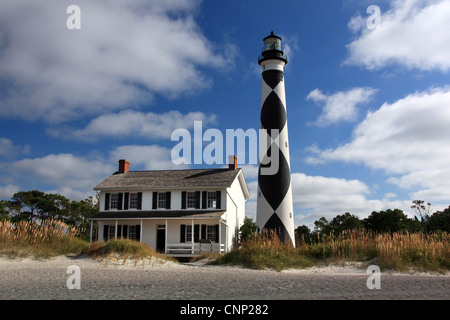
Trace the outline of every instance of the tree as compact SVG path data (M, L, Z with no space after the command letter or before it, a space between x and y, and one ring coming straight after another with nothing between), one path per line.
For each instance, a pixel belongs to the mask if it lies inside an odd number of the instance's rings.
M258 227L252 218L245 217L243 225L240 228L240 239L241 243L246 241L252 238L256 233L256 231Z
M431 208L431 203L427 203L427 208L424 204L424 200L414 200L412 205L411 208L420 218L420 224L421 222L423 228L425 229L429 216Z
M442 211L443 212L439 211L434 213L429 217L428 222L426 227L426 231L429 232L444 231L448 233L450 233L450 205L449 207Z
M11 220L15 221L28 220L30 221L38 217L40 213L40 209L39 205L44 195L44 193L40 191L36 190L30 191L21 191L14 194L11 201L8 202L8 206L10 211Z
M421 224L416 220L409 219L403 212L402 210L396 209L393 210L389 209L385 211L372 212L372 214L364 220L365 227L376 232L383 232L392 233L401 231L405 231L412 232L421 230Z
M297 227L294 232L296 241L296 243L300 243L304 242L308 244L310 244L312 241L312 235L310 230L306 225L302 225Z
M8 206L6 201L2 200L0 200L0 220L4 220L8 218L9 214Z
M65 218L64 222L79 228L86 232L88 231L89 223L87 219L97 213L99 209L99 204L98 200L99 194L97 194L95 198L89 195L85 200L77 201L72 201L70 204L67 216Z
M364 228L364 224L362 220L360 220L357 216L353 215L348 212L344 213L346 214L341 215L337 215L329 224L332 232L336 235L338 235L343 232L341 231L349 230L360 229Z
M331 227L328 220L324 217L321 217L320 219L314 222L315 227L314 228L314 232L318 234L330 234L331 232Z

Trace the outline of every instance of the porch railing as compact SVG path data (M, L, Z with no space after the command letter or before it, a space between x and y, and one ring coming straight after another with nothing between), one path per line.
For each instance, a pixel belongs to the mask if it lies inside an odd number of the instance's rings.
M207 253L216 252L222 254L225 252L225 245L223 244L207 242L200 242L196 243L185 243L171 244L167 244L165 252L166 254L175 255L199 255L203 253Z

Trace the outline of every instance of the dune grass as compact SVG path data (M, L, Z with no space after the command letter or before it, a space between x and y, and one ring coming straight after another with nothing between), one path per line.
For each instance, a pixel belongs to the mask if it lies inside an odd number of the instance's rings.
M110 240L106 242L93 242L86 251L85 254L91 256L95 259L102 259L115 258L122 259L124 263L129 259L133 259L136 263L141 260L156 258L161 261L177 261L169 257L156 251L147 244L127 239L118 239L116 240Z
M0 221L0 253L11 258L19 258L32 257L38 259L45 259L55 257L60 255L73 256L80 256L82 255L91 256L96 259L108 258L114 256L123 260L132 259L140 260L153 257L165 260L174 260L170 258L158 253L146 244L126 239L113 240L106 242L96 242L90 243L79 238L80 230L76 228L55 220L46 220L38 224L30 221L24 221L13 223L7 220Z
M71 226L55 220L45 220L38 224L30 221L24 221L13 223L7 220L0 221L0 253L8 256L12 258L19 257L27 257L31 256L37 258L48 258L60 255L77 255L81 254L89 247L89 243L81 239L77 236L80 230Z
M292 245L281 243L276 236L259 234L241 244L239 248L217 259L215 264L237 264L256 269L272 268L279 271L290 268L303 268L325 263L340 263L344 261L365 262L378 265L383 270L414 271L429 271L445 273L450 269L450 253L449 249L450 235L446 233L435 234L413 233L378 234L361 230L342 232L339 236L323 236L319 241L311 243L298 239L295 249Z

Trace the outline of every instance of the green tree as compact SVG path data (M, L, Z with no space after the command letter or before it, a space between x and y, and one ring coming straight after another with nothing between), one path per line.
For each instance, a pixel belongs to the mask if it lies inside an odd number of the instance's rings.
M305 243L309 244L312 242L313 238L313 236L310 230L306 225L301 225L303 226L298 226L294 231L296 242L297 243L301 243L305 242Z
M11 220L16 221L28 220L32 220L40 216L40 203L44 195L44 193L40 191L36 190L30 191L21 191L14 194L11 201L8 202L8 208L9 206Z
M332 231L329 221L324 217L319 218L321 219L315 221L314 224L314 232L318 234L324 235L325 234L330 234Z
M83 233L88 234L90 222L89 224L88 218L98 213L99 209L99 204L98 199L99 195L97 193L96 197L89 196L85 199L80 201L72 201L70 204L69 209L64 221L66 223L77 227L84 231Z
M331 231L336 235L338 235L343 232L341 231L348 230L360 229L364 228L364 224L362 220L360 220L357 216L353 215L348 212L346 212L346 213L342 215L338 215L334 218L332 220L329 224Z
M4 220L9 218L9 214L8 205L7 201L1 200L0 201L0 220Z
M404 214L402 210L396 209L393 210L389 209L385 211L372 212L372 214L364 220L365 228L378 232L384 232L391 233L403 231L413 232L421 230L421 226L419 221L410 219Z
M448 233L450 233L450 205L449 207L445 209L442 211L438 211L434 213L429 217L426 229L427 232L431 232L444 231Z
M254 223L252 218L245 217L244 220L243 224L240 228L240 241L243 242L252 238L256 233L257 228L258 228L255 222Z
M421 225L423 229L426 229L426 225L427 225L431 209L431 203L427 203L426 207L423 200L414 200L412 205L411 208L418 217L419 215Z

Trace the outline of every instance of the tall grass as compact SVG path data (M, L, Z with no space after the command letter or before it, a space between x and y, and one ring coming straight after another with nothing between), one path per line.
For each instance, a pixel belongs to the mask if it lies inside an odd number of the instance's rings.
M68 225L62 222L55 220L45 220L38 224L30 221L23 221L15 223L6 220L0 222L0 255L3 254L13 258L18 257L23 257L48 258L60 255L87 255L96 258L109 258L113 256L123 259L125 261L129 258L140 260L147 258L155 257L167 260L174 260L156 252L150 247L147 244L125 239L112 240L107 242L98 242L90 243L79 238L82 230Z
M218 259L217 264L240 264L252 268L272 268L278 270L294 267L298 268L307 267L319 263L335 263L346 261L370 262L377 264L383 270L389 269L405 271L411 268L416 270L446 272L450 267L450 235L446 233L436 234L410 233L379 234L362 230L345 231L337 236L333 235L323 236L316 242L310 243L298 238L295 249L292 245L283 244L276 236L269 236L262 234L257 235L241 244L240 248L233 251Z
M81 230L56 220L45 220L38 223L30 221L24 221L13 223L7 220L0 221L0 254L5 254L11 257L24 257L33 256L39 258L45 258L65 254L80 254L86 250L89 245L86 241L81 240L77 236Z
M86 251L85 254L91 256L95 259L114 259L116 258L123 259L124 264L129 259L133 259L136 265L138 261L143 261L146 259L157 258L158 261L174 261L176 260L159 253L145 243L142 243L128 239L119 239L115 240L111 240L106 242L93 242Z

